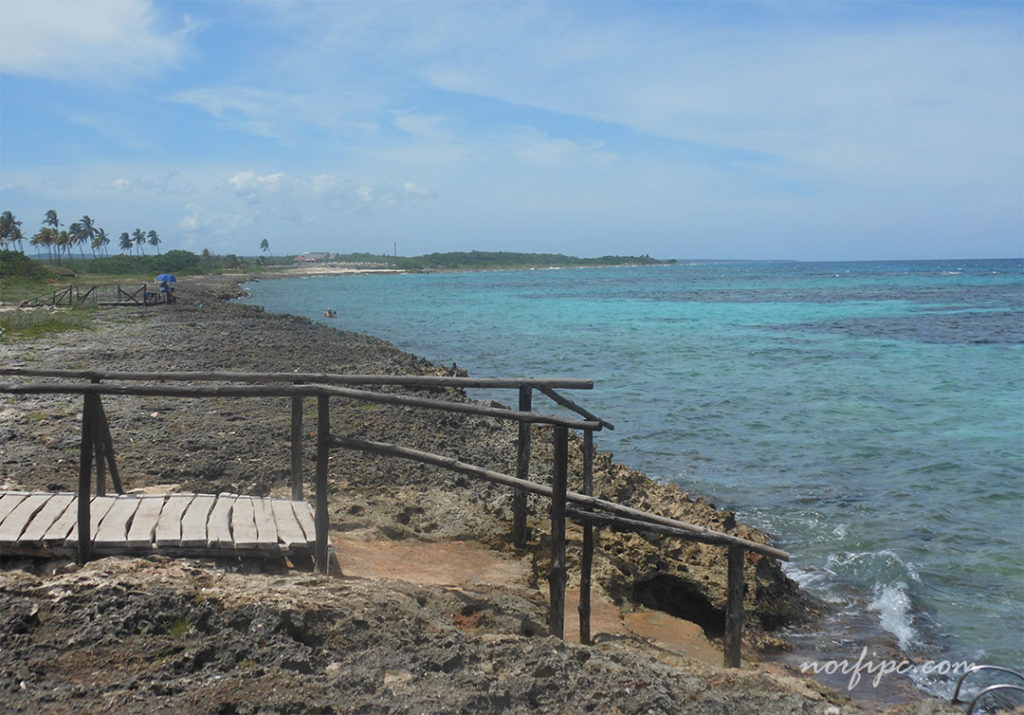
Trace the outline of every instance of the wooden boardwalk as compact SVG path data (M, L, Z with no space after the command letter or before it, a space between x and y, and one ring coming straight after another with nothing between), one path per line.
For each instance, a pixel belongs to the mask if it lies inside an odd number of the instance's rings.
M144 495L92 496L90 507L92 552L97 555L130 554L134 555L157 554L173 556L267 558L287 556L307 557L313 553L315 542L314 515L307 502L227 494L168 494L164 495ZM77 495L70 493L37 493L7 491L0 493L0 555L51 556L77 554L78 542L77 517Z

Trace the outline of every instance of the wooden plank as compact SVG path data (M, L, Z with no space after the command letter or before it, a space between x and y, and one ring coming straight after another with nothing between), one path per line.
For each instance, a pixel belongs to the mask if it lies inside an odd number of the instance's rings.
M268 498L261 498L253 497L254 517L257 533L257 542L260 549L276 549L278 542L278 534L271 505L272 500Z
M47 532L75 500L75 495L71 493L60 493L53 495L39 511L22 534L19 540L20 543L38 543L43 541Z
M231 548L233 544L231 533L231 519L234 505L238 495L226 494L221 493L218 497L212 508L207 524L207 546L214 548Z
M116 497L110 496L95 496L91 498L90 521L90 537L93 541L97 534L99 526L103 518L114 504ZM68 537L65 544L69 546L77 546L79 543L79 536L77 530L74 530ZM77 498L75 502L77 508Z
M255 517L252 497L246 496L239 496L234 505L232 512L231 524L234 546L238 549L255 549L258 545L258 535L255 522Z
M312 508L308 502L302 501L292 501L291 504L294 514L305 535L305 540L307 544L311 544L315 543L315 521Z
M0 542L16 542L32 518L45 504L51 497L50 492L40 494L32 494L21 500L18 504L6 517L0 525Z
M28 492L14 491L9 491L4 493L0 500L0 521L4 520L9 513L26 497L28 496Z
M71 502L62 514L47 529L42 538L43 545L63 544L68 537L77 522L77 496L73 496Z
M185 547L198 547L207 545L207 524L211 509L216 501L216 496L208 494L202 494L196 496L185 512L181 520L181 539L180 546Z
M292 508L292 503L285 500L272 500L271 507L276 526L278 537L287 549L297 546L306 546L308 542Z
M181 518L188 506L194 498L194 494L171 494L164 505L157 523L155 534L155 543L157 547L178 546L181 540Z
M126 546L127 539L128 525L139 505L140 500L133 495L115 497L115 502L104 517L94 538L94 545L109 547L114 546L122 548Z
M153 495L151 496L143 496L138 499L139 503L126 538L126 548L131 549L152 549L154 536L157 523L165 501L165 495Z

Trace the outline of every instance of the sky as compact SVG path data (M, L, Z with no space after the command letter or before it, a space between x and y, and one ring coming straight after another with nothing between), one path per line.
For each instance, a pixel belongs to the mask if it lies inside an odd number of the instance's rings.
M649 254L658 258L844 260L1018 257L1024 255L1024 2L1006 2L730 1L388 2L295 1L3 0L0 4L0 210L11 210L31 237L50 208L68 225L86 214L115 238L123 231L156 229L167 249L257 255L263 238L275 255L320 251L420 254L464 250L555 252L581 256Z

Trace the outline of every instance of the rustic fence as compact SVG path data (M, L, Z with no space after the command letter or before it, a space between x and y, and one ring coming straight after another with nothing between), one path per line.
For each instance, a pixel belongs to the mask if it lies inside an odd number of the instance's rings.
M590 643L590 595L594 526L608 525L627 530L663 535L727 547L728 575L724 653L725 665L739 667L743 611L745 551L787 561L790 555L774 547L593 497L594 432L614 427L559 393L557 389L592 389L592 381L554 378L518 379L427 376L343 375L315 373L172 372L121 372L78 370L0 368L0 375L24 378L60 378L61 382L1 383L0 394L82 394L84 401L81 433L78 496L78 545L80 562L90 559L90 493L95 459L97 494L104 494L106 469L118 493L122 488L101 395L126 395L197 398L208 397L291 397L291 499L303 500L302 460L303 456L302 421L304 398L317 398L314 561L318 570L326 573L329 558L327 487L329 449L339 447L418 461L513 488L513 543L522 549L527 543L527 494L533 493L551 501L550 633L563 637L566 581L566 518L583 524L579 617L581 642ZM469 464L450 457L396 445L330 434L330 397L492 417L519 423L515 477ZM501 388L518 390L519 404L516 410L479 404L365 390L354 386ZM529 481L532 423L553 427L552 483L548 485ZM569 429L582 432L582 493L568 490ZM583 419L577 419L535 412L531 401L535 389Z
M162 292L144 282L141 286L124 288L120 285L89 286L69 285L63 288L54 288L49 292L24 301L22 305L29 307L51 306L56 307L64 305L71 306L87 303L102 306L138 306L142 307L174 302L173 294Z

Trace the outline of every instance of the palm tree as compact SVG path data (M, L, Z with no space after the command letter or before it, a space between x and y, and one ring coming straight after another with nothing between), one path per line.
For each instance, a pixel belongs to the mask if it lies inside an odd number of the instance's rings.
M133 242L131 237L128 232L124 232L120 235L119 244L121 249L123 253L127 253L131 251L133 246Z
M160 252L158 247L161 240L155 230L150 230L147 234L148 243L153 246L157 248L159 254Z
M5 242L13 245L16 240L19 244L19 250L24 253L23 244L24 237L21 231L22 222L15 218L12 212L8 211L4 211L0 218L0 246Z
M93 219L87 215L83 215L79 222L81 226L79 241L80 248L87 242L91 243L94 239L96 234L96 230ZM93 254L95 258L95 250Z
M144 248L145 243L146 239L145 234L137 227L132 233L132 239L134 243L141 251L142 255L145 255Z
M107 251L106 246L110 244L110 239L104 229L100 228L96 230L95 235L92 240L91 245L94 254L95 256L96 249L102 249L104 254L107 255Z
M53 245L53 229L48 226L43 226L29 241L29 246L36 246L36 255L39 256L39 246L46 246L46 254L49 260L53 260L53 255L50 250Z
M60 255L60 250L66 250L70 260L71 256L71 248L74 243L74 240L68 230L62 230L57 233L56 242L58 249L58 260Z
M78 245L82 256L84 259L84 251L81 249L85 239L85 232L81 223L75 221L68 229L69 241L68 250L70 259L70 250L72 245Z
M272 256L272 253L270 253L268 240L265 237L260 244L260 250L267 253Z
M11 211L4 211L0 216L0 247L8 243L12 245L16 241L20 242L23 238L20 230L21 222L15 219Z
M44 226L49 226L52 230L53 234L46 234L47 240L48 254L52 261L52 255L49 250L51 246L58 246L58 263L60 256L60 247L57 232L62 224L59 222L57 214L55 210L51 209L46 212L42 222Z

